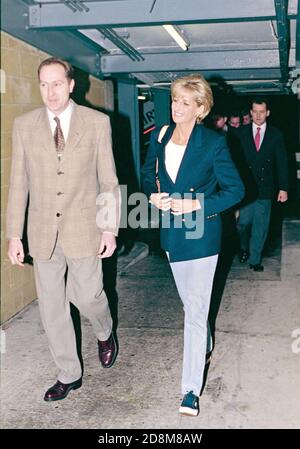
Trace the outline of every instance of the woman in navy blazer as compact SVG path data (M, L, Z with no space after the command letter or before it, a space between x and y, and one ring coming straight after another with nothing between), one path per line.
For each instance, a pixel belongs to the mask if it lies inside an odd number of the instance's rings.
M231 159L224 137L204 127L201 123L209 112L213 104L212 92L208 83L199 75L192 75L176 79L171 85L173 125L156 130L152 133L150 146L142 172L144 190L152 204L161 210L160 228L161 232L161 245L167 254L180 298L183 303L185 315L184 330L184 349L182 383L183 400L179 410L182 414L199 415L199 397L202 386L206 352L211 351L212 340L207 322L212 286L221 240L221 212L237 203L243 198L244 188L238 173Z

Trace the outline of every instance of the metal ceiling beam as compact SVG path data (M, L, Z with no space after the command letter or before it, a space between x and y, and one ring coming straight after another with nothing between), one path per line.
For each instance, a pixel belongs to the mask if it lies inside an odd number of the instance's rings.
M144 57L132 46L124 39L117 34L114 30L106 28L100 28L98 31L105 37L110 40L110 41L124 52L131 60L135 61L144 60Z
M298 6L298 10L296 24L296 69L300 71L300 2L299 0ZM300 72L299 73L300 75Z
M210 79L215 78L216 80L233 81L237 80L246 81L252 82L252 80L261 80L262 82L272 80L279 80L281 75L280 68L273 68L265 69L263 68L255 69L241 69L237 70L233 69L229 70L198 70L194 72L195 73L201 73L206 79ZM150 85L154 85L157 83L156 80L151 77L151 72L150 74L138 73L133 73L134 76L139 79L145 83ZM185 72L176 72L173 77L169 77L169 84L176 76L183 76ZM189 70L187 73L193 73Z
M247 0L226 0L226 7L223 0L211 0L207 2L196 0L185 0L183 5L182 0L165 0L157 2L153 8L153 0L126 0L102 1L88 2L88 11L78 11L74 12L61 3L43 3L39 5L33 5L29 7L29 26L36 29L59 28L78 28L111 27L153 25L168 23L180 24L217 22L263 20L276 19L276 14L273 0L262 0L254 2Z
M2 30L28 43L33 46L50 54L67 60L72 64L81 69L95 76L102 76L100 69L100 60L99 53L102 48L88 40L82 39L82 34L74 31L45 31L41 32L29 30L27 26L28 22L28 7L20 0L1 0L2 9L1 14L1 26Z
M291 85L292 92L297 95L298 99L300 99L300 1L298 4L298 9L296 25L296 43L295 41L296 49L296 54L295 58L296 58L295 68L291 73L291 77L295 78ZM300 105L299 107L299 115L300 113ZM300 127L299 129L299 137L300 135Z
M105 74L140 72L156 72L169 71L173 72L180 71L207 70L243 69L252 68L274 68L279 67L279 58L277 49L270 49L268 50L240 50L234 51L212 52L169 53L165 54L147 54L144 61L130 61L127 56L121 55L103 55L101 58L101 71ZM290 56L293 56L293 49Z
M289 75L289 67L288 63L289 59L290 37L290 26L288 18L288 0L274 0L276 12L277 27L278 35L278 42L279 56L281 72L281 80L283 83L287 83Z

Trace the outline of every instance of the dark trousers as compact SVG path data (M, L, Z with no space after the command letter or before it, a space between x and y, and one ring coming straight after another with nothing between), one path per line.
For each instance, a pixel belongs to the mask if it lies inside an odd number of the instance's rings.
M249 263L255 265L261 262L263 248L267 237L270 219L271 207L271 199L264 199L262 200L257 200L241 208L237 227L239 232L241 249L250 252Z

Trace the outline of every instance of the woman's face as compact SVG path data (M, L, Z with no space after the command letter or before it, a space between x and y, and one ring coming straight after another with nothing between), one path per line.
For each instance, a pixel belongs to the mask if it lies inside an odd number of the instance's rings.
M195 99L195 94L189 90L184 88L177 88L172 97L172 117L175 124L190 124L194 123L198 115L203 113L204 105L198 106Z

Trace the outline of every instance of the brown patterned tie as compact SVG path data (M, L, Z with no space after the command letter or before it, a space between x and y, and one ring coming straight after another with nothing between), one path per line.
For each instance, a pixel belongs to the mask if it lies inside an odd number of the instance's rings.
M58 156L61 156L62 152L63 153L65 146L65 141L63 133L61 128L60 121L58 117L54 117L54 119L57 125L54 134L54 138L56 149Z

